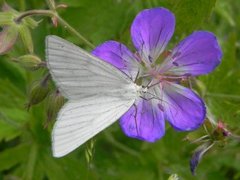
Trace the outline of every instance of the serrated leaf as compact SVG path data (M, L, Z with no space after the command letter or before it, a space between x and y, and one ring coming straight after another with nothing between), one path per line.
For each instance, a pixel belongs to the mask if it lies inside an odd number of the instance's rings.
M17 146L12 148L6 149L7 150L1 152L0 155L0 170L7 170L20 163L25 160L28 153L28 146L22 144L22 145Z

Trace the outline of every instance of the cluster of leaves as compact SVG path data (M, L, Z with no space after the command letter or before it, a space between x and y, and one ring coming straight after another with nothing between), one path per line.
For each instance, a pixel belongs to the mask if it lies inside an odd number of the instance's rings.
M189 169L189 160L196 145L188 143L182 139L188 139L192 140L202 136L205 132L203 128L193 133L178 133L169 128L164 138L154 144L147 143L125 137L121 131L117 123L96 137L95 142L91 141L66 157L56 159L52 157L50 137L52 121L46 127L46 120L54 119L56 112L64 101L49 79L46 69L40 65L44 63L45 36L49 34L56 34L69 40L89 50L85 44L74 36L69 34L65 28L60 26L56 27L56 20L44 17L26 17L20 26L24 25L25 31L19 31L19 25L13 25L22 38L14 39L14 45L7 54L0 56L0 173L0 178L29 179L137 179L166 179L173 173L185 179L193 179ZM60 12L61 16L95 45L110 39L121 41L131 47L131 41L129 31L131 23L136 14L143 9L160 6L168 8L175 14L177 23L176 32L170 45L171 47L193 31L200 29L209 30L215 33L224 51L224 55L221 66L213 73L196 80L195 85L207 104L210 111L216 120L220 119L226 123L230 129L236 133L240 132L238 125L239 118L240 90L239 86L240 72L239 62L240 52L240 45L239 36L240 32L239 13L240 7L236 1L212 0L201 0L197 1L191 0L107 0L103 1L91 0L59 0L57 4L66 3L68 8ZM224 141L213 147L209 152L200 165L197 175L197 179L240 179L240 168L238 164L239 154L239 143L235 141ZM21 12L32 9L47 9L50 7L44 1L26 0L10 0L6 2ZM32 106L28 112L24 107L25 103ZM20 12L14 11L14 17L19 16ZM222 138L211 138L211 142ZM210 128L210 132L219 132ZM173 175L168 179L176 177Z

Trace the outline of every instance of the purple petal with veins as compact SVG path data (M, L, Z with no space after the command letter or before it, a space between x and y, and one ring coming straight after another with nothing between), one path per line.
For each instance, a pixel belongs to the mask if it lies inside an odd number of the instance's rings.
M92 54L107 62L111 64L125 73L133 80L135 80L135 79L140 67L139 62L139 61L133 53L124 45L118 42L114 41L108 41L102 44L101 44L95 48L92 52Z
M146 62L150 64L156 61L156 60L159 56L164 50L165 48L172 36L175 28L175 18L173 14L168 10L164 8L153 8L151 9L147 9L142 11L137 15L132 24L131 29L131 34L133 43L140 55L142 59Z
M175 129L181 131L189 131L194 130L200 127L204 121L206 113L206 109L202 99L189 89L175 83L165 82L164 82L160 85L162 85L162 90L164 94L163 98L165 103L164 104L164 110L165 116L168 121L173 127Z
M133 106L121 117L120 122L121 127L125 134L130 137L150 142L154 142L159 139L164 135L165 131L165 124L163 112L159 109L157 105L154 101L150 100L139 99L139 101Z
M182 76L188 74L195 76L199 75L206 74L212 71L220 64L222 56L222 52L220 47L215 36L211 33L206 31L197 31L192 34L179 43L173 50L170 56L166 58L164 62L161 64L159 70L158 68L159 73L163 73Z

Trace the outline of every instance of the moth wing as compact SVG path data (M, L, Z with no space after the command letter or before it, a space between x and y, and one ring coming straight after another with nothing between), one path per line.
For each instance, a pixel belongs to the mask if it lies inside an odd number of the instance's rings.
M54 81L62 94L69 100L61 110L58 115L57 120L54 126L52 135L53 153L54 157L60 157L69 153L107 127L113 123L119 118L131 107L135 100L136 96L136 90L135 85L129 77L118 69L72 44L56 36L48 36L46 39L46 47L47 65Z
M69 153L91 138L104 129L113 123L123 115L131 106L135 101L131 99L119 100L119 98L107 97L103 98L92 99L94 98L86 98L79 102L67 102L63 108L60 111L58 115L57 121L54 126L52 136L52 143L53 155L56 157L60 157L65 155Z

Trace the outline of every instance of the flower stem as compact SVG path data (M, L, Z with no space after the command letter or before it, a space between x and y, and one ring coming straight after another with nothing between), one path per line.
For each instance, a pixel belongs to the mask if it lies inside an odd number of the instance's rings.
M105 136L107 141L108 141L113 145L123 151L124 151L129 154L136 157L140 157L139 153L132 149L117 141L115 139L111 134L111 133L105 131Z
M15 22L19 24L25 17L36 15L39 15L52 17L56 17L61 25L68 30L68 31L76 36L87 45L91 48L93 49L95 46L85 38L75 29L70 25L62 18L60 17L56 11L52 10L30 10L25 12L24 12L21 14L16 18L15 17Z
M24 18L28 16L39 15L49 16L51 17L56 15L53 11L49 10L28 10L30 11L26 11L21 14L16 18L15 17L15 22L19 24Z
M52 0L46 0L46 2L51 10L54 10L55 8L55 2Z
M219 93L206 93L206 96L214 97L221 98L227 98L231 99L240 100L240 96L238 95L225 94Z
M93 48L91 49L95 48L95 46L85 38L75 29L71 26L63 19L58 15L56 15L57 19L58 19L60 24L65 28L69 30L69 32L70 32L75 35L80 39L87 45L91 48Z

